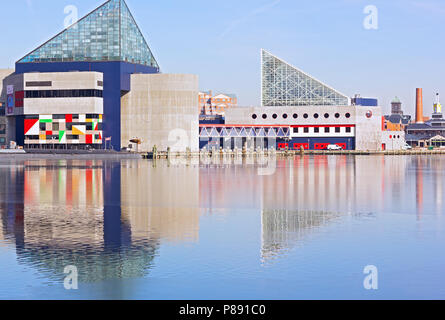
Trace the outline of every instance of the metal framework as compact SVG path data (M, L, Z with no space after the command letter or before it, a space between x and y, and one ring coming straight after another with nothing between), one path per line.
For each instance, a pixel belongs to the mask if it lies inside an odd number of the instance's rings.
M90 61L118 61L134 63L159 68L158 64L142 33L136 23L129 9L124 0L110 0L87 15L17 62L22 63L57 62Z
M200 139L211 138L290 138L290 127L272 127L268 128L262 127L248 127L250 126L242 127L202 127L200 130Z
M350 99L345 95L339 92L295 67L262 49L261 54L262 82L262 107L275 106L311 106L330 105L339 106L350 105Z

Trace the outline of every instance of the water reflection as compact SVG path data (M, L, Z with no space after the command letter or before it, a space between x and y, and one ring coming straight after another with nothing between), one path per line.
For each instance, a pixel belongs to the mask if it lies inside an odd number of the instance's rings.
M173 161L152 163L148 161L126 160L120 162L106 161L49 160L0 163L0 245L14 245L19 262L34 267L52 281L60 281L63 277L63 268L68 265L78 265L81 282L95 282L110 279L140 278L148 275L155 265L162 243L177 245L184 243L199 244L200 220L203 215L212 217L215 212L229 215L235 212L254 212L261 223L261 230L249 231L260 233L261 261L268 261L304 243L309 235L340 221L349 214L365 213L372 217L387 213L415 214L418 219L431 214L443 215L443 203L444 159L439 156L423 157L396 156L392 157L368 156L298 156L290 159L215 158L182 162ZM261 174L260 167L272 168L271 174ZM232 237L228 228L226 237ZM246 232L252 229L247 224Z
M8 167L2 166L0 170L1 182L0 198L1 226L0 240L4 239L14 243L19 262L33 266L51 280L57 281L63 278L63 268L68 265L75 265L79 268L81 282L93 282L108 279L132 278L145 276L149 270L157 253L161 238L170 241L196 241L198 236L199 215L198 208L198 180L197 169L174 169L163 167L153 171L149 162L63 161L27 161L20 164Z

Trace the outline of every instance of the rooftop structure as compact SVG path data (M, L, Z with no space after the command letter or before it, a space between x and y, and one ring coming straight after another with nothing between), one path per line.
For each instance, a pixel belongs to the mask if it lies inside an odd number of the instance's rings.
M350 104L350 99L345 95L332 88L290 64L266 51L262 50L261 55L262 59L261 63L262 75L262 107L291 106L324 106L346 106Z
M83 61L113 61L130 62L153 67L159 69L158 64L124 0L110 0L87 15L18 61L20 63L62 62Z

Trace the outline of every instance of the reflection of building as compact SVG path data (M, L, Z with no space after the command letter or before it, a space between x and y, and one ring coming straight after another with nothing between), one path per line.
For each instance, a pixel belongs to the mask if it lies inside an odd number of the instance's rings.
M261 215L262 235L262 259L266 262L281 254L297 245L299 240L303 240L304 236L316 231L317 228L325 226L339 218L342 215L334 213L311 211L277 210L264 210Z
M199 236L199 168L195 167L182 168L161 166L153 168L151 163L128 161L122 166L122 213L124 220L128 221L133 235L140 239L148 235L170 241L197 241Z
M225 124L215 125L202 123L200 134L200 148L222 147L227 148L241 147L269 149L270 148L296 150L301 148L315 150L326 149L328 145L335 144L347 150L381 150L381 109L375 99L355 98L355 104L351 105L349 98L284 61L262 49L262 107L236 107L226 110Z
M56 282L64 277L63 270L66 265L78 266L81 282L92 282L110 279L143 277L152 266L161 238L172 241L196 241L198 237L199 222L198 187L198 169L188 168L151 168L148 162L128 162L123 164L105 161L45 161L26 161L14 166L4 166L0 168L0 240L15 244L19 262L35 267Z
M181 130L189 136L197 136L198 124L197 96L198 88L198 80L196 76L160 74L160 68L144 37L124 0L110 0L105 3L18 61L15 67L15 73L4 81L2 86L8 95L0 101L7 104L6 113L11 133L9 138L28 148L73 148L100 148L107 142L107 146L118 150L122 147L127 147L131 140L137 138L151 145L142 151L147 151L155 145L162 151L167 151L165 130ZM182 151L188 147L198 149L197 140L183 140ZM156 124L161 124L162 130L157 131ZM162 89L155 85L162 82ZM193 118L196 122L190 122L188 118ZM131 113L133 106L137 111ZM175 144L176 138L171 144Z

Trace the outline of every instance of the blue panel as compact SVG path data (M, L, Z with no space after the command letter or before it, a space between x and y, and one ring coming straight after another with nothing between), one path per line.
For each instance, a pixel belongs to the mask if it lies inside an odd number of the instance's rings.
M136 73L151 74L158 73L158 69L153 67L123 62L60 62L56 63L16 63L16 74L20 74L32 72L58 72L81 71L93 71L103 73L104 87L103 93L104 105L104 116L103 123L104 138L108 137L112 137L111 145L119 152L121 145L121 91L130 91L131 87L130 78L131 74ZM23 144L24 141L18 140L18 143Z
M362 106L367 106L374 107L378 106L378 101L377 99L369 98L353 98L352 101L353 105Z

